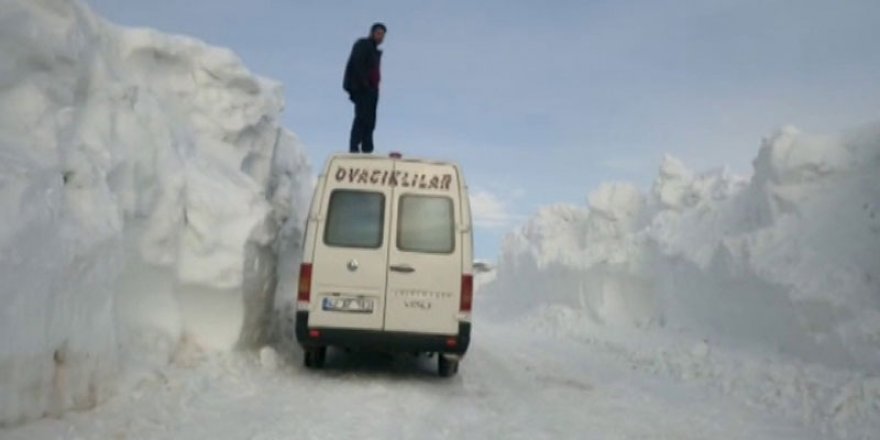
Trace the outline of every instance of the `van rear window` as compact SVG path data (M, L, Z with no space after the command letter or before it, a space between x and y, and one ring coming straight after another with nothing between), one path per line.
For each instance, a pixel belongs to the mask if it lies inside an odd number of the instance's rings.
M325 243L330 246L362 248L381 248L384 238L384 214L385 198L383 193L348 190L333 190L330 199L324 237Z
M455 247L454 228L453 201L449 197L413 195L405 195L400 198L397 240L397 247L403 251L431 253L452 253Z

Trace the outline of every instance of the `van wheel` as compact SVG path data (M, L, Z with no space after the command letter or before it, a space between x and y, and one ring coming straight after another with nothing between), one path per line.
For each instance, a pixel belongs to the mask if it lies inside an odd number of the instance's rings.
M450 359L440 353L438 356L438 372L441 377L452 377L458 372L459 360Z
M321 368L324 366L326 355L326 347L320 347L316 348L311 348L305 349L304 354L304 365L309 368Z

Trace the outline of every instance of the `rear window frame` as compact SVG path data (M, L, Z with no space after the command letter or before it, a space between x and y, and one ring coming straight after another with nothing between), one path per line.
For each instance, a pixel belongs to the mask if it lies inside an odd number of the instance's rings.
M325 246L336 248L351 249L376 250L384 248L386 239L385 234L387 226L385 223L387 207L386 204L387 198L385 193L381 191L375 191L345 188L334 188L327 199L327 206L326 217L323 222L324 231L322 240ZM375 194L381 196L381 209L379 222L381 227L377 246L361 246L333 243L328 240L328 236L330 231L330 221L333 198L337 193L350 193Z
M402 194L398 197L397 204L397 216L395 240L395 246L397 250L401 252L437 255L450 255L455 253L458 248L458 241L456 237L456 219L455 201L452 197L443 195L432 195L412 193ZM404 198L418 198L443 199L449 202L450 210L450 221L451 249L447 251L429 251L418 249L411 249L405 248L401 245L402 241L401 239L403 231L402 224L404 218L403 211Z

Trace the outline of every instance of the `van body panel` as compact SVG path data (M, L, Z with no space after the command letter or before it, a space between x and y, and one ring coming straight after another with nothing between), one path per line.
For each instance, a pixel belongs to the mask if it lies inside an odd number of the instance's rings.
M315 225L310 312L310 322L313 326L370 329L382 329L384 325L386 274L390 228L387 220L391 217L392 188L378 185L363 185L361 176L362 160L333 159L324 178L324 184ZM370 198L381 197L380 237L375 247L370 244L361 247L344 246L327 240L332 237L331 206L334 196L348 196L353 200L360 196ZM344 299L367 300L372 306L369 311L334 311L325 309L325 302ZM374 218L364 218L363 206L347 208L340 204L332 208L339 210L338 214L348 217L338 220L356 223L371 223ZM391 173L394 164L386 161L371 161L370 169Z
M457 319L461 281L462 238L460 233L461 201L458 184L459 178L458 170L454 166L408 161L397 161L395 170L406 176L413 176L418 185L400 186L394 189L394 204L392 211L393 242L389 252L389 264L385 329L391 331L417 332L440 334L455 334L458 330ZM431 186L430 180L439 180L439 185ZM404 271L394 269L404 267Z
M318 216L324 188L325 177L323 174L318 176L310 205L309 212L306 221L305 231L303 243L303 248L302 263L312 263L316 238L317 236L315 232L317 228Z

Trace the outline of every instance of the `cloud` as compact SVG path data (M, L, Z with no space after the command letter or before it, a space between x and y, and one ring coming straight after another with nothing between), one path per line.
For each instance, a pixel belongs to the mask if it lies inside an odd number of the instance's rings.
M511 214L508 208L507 203L491 192L483 190L474 190L470 195L471 209L474 223L477 227L491 229L504 229L509 227L515 219L515 216Z

